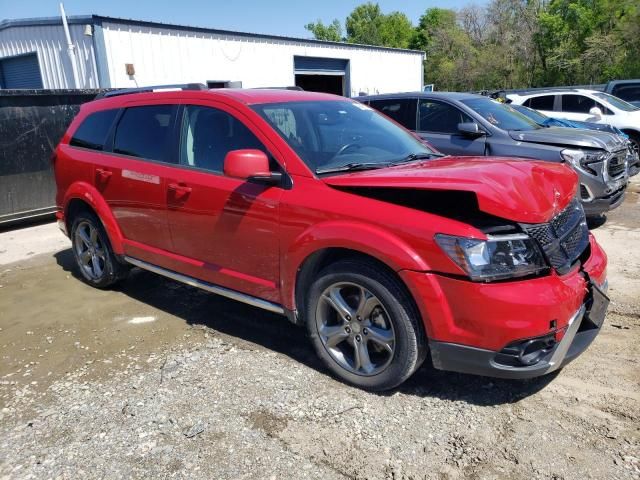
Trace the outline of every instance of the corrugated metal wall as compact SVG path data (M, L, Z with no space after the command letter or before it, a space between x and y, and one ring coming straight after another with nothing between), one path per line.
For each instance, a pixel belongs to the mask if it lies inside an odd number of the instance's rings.
M73 88L73 77L71 65L67 50L67 46L62 25L44 25L40 26L28 26L12 27L0 30L0 58L14 56L33 52L37 52L44 89L50 89ZM69 25L70 31L73 42L76 46L76 61L80 85L76 88L98 88L97 74L93 44L93 37L84 35L84 25Z
M121 88L148 85L193 82L205 82L209 80L241 80L244 87L281 86L294 85L294 56L328 57L349 60L350 76L350 94L355 97L360 91L371 94L418 90L422 88L422 54L418 52L397 51L331 44L321 44L309 42L192 31L185 29L168 28L104 21L102 22L111 87ZM125 68L126 63L133 63L136 71L135 79L127 75Z

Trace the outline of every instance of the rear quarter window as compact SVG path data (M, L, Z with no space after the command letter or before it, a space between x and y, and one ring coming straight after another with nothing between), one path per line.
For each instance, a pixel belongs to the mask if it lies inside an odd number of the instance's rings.
M119 110L114 109L95 112L87 116L74 133L70 141L70 145L80 147L102 151L114 121Z
M410 130L416 130L417 108L417 99L388 99L386 100L374 100L370 101L369 105L400 124Z
M526 106L535 110L554 111L554 103L555 95L545 95L531 98L524 102L524 106Z

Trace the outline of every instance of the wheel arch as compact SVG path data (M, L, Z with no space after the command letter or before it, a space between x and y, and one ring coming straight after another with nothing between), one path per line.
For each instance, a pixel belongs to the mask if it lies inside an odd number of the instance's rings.
M315 251L307 256L297 269L293 290L293 310L295 314L295 322L301 325L305 323L304 314L307 300L305 296L318 273L328 266L343 260L353 260L371 264L384 271L398 281L399 286L403 289L410 300L415 313L420 320L419 323L424 329L420 311L411 290L398 273L387 264L374 256L359 250L341 247L327 247Z
M640 131L632 128L622 128L621 131L626 134L630 136L632 136L639 140L640 140Z
M409 245L395 234L377 226L347 221L330 221L312 226L296 238L281 256L281 284L283 305L294 312L297 308L296 295L296 287L301 269L305 266L305 272L310 266L333 258L337 259L346 255L365 257L377 262L397 276L397 272L402 270L429 271L429 264Z
M109 238L112 250L116 255L120 255L124 254L121 231L106 201L92 185L84 182L77 182L70 187L65 194L63 211L67 230L70 235L74 216L81 211L89 211L96 215L102 224Z

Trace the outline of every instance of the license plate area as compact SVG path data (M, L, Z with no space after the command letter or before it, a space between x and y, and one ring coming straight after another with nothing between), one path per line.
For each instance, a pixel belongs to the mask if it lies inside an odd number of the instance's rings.
M600 328L604 321L610 300L606 294L591 280L589 283L590 298L587 300L585 317L583 323L587 323L582 329L583 331L585 327L589 328L588 323L590 323L592 328Z

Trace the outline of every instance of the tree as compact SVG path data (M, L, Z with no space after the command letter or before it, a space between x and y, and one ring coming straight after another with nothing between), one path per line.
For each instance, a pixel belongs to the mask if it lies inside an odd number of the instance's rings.
M367 3L357 6L346 19L347 42L354 43L384 46L398 48L408 48L413 34L413 27L407 16L403 13L397 11L387 14L383 14L378 4L370 3Z
M426 51L424 80L442 90L472 90L601 83L609 80L640 77L640 0L490 0L483 6L469 5L458 11L445 8L428 8L415 28L403 12L383 13L377 3L368 2L357 6L345 20L346 38L342 38L342 26L336 19L329 25L311 23L306 27L317 38L402 48L411 48Z
M378 4L371 3L369 2L356 7L347 18L345 24L346 24L347 40L351 43L356 43L374 45L382 45L381 27L383 22L383 15Z
M315 39L320 40L339 42L343 41L342 28L341 23L336 19L333 20L331 24L325 25L319 18L318 21L314 23L312 22L306 25L305 24L305 29L313 33Z
M424 79L426 83L434 83L439 90L468 90L476 87L473 72L476 68L478 53L469 36L457 23L456 12L450 9L430 8L421 16L411 46L425 51L426 55Z
M382 45L395 48L408 48L413 36L413 26L407 16L403 13L395 11L384 16L380 29L380 33L382 41Z

